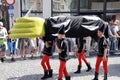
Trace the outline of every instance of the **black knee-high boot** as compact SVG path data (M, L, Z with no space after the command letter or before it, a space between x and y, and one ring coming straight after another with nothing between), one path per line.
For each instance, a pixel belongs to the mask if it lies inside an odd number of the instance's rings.
M70 76L66 76L65 79L66 80L70 80Z
M81 73L81 66L79 64L76 72L73 73L78 74L76 73Z
M5 57L2 57L1 60L2 64L5 60Z
M104 73L104 80L107 80L107 75L108 74Z
M44 71L44 76L40 79L45 79L49 77L48 72L49 71Z
M95 76L93 80L98 80L98 74L99 73L95 72Z
M88 68L86 71L87 72L88 72L92 69L90 64L88 64L90 63L86 64Z
M51 69L52 70L48 70L48 76L51 77L53 76L53 70Z

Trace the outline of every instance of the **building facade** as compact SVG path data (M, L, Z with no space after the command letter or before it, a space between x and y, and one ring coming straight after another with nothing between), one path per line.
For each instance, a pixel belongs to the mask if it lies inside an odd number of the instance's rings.
M109 17L113 15L115 15L117 19L119 19L120 21L120 8L119 3L120 5L120 0L21 0L22 9L21 12L22 16L25 15L23 14L27 12L25 11L29 9L31 5L35 4L35 5L32 11L33 16L37 16L44 17L43 15L45 14L48 15L46 14L50 15L48 17L52 16L63 15L71 16L72 15L96 15L103 16L104 21L105 20ZM51 11L47 12L49 10L44 10L48 8L49 8L50 8Z
M107 20L112 16L116 16L117 19L120 20L120 8L119 3L120 5L120 0L14 0L16 1L14 5L12 6L14 6L14 10L9 10L10 14L9 17L10 21L10 25L11 27L13 23L16 18L23 16L25 16L27 12L31 9L31 14L30 12L29 16L34 16L38 17L47 18L53 16L63 15L68 16L85 15L97 15L101 17L105 20ZM12 17L11 14L11 13L13 13ZM1 12L0 14L1 16ZM1 3L1 0L0 1Z

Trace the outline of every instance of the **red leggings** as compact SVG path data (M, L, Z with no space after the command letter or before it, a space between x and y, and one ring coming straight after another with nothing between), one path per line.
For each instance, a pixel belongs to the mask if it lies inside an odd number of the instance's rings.
M97 59L95 67L95 71L98 73L99 73L100 63L102 62L103 61L103 64L104 73L106 73L107 75L108 71L108 65L107 67L108 63L108 59L107 57L105 61L104 59L104 62L103 59L103 57L97 57Z
M66 67L66 62L65 61L61 61L60 59L60 63L59 72L59 77L57 78L62 79L64 73L64 76L68 76L68 73Z
M80 52L78 57L79 65L80 66L82 66L82 59L87 65L88 63L85 56L84 55L84 50L82 50L81 54Z
M42 58L41 64L44 70L44 71L49 70L51 70L50 62L49 61L50 57L46 55Z

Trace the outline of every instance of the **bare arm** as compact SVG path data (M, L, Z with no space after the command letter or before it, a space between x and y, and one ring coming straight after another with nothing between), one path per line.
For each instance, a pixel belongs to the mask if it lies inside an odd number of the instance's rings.
M45 43L46 48L49 48L50 47L47 41Z
M104 51L103 60L106 60L107 52L107 48L105 48Z
M57 44L56 46L56 49L60 55L61 51L62 53L62 50L58 48Z
M115 37L120 38L120 36L118 34L116 28L114 32L115 36Z
M83 50L85 50L86 45L87 44L83 43Z

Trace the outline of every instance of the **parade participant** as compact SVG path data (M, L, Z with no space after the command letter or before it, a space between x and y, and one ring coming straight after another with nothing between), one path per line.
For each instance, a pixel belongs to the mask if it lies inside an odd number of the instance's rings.
M100 64L103 60L104 75L104 80L107 80L108 66L108 54L107 56L108 52L108 42L105 37L104 34L104 28L103 30L102 28L98 30L98 35L100 39L99 38L98 47L98 51L99 51L96 62L95 69L95 76L93 80L98 80L99 68L100 68Z
M58 39L56 44L56 48L59 54L60 65L59 70L59 75L58 80L62 80L63 74L64 74L66 80L70 80L70 77L67 71L66 66L66 61L69 59L68 54L68 48L66 40L64 39L65 37L64 27L62 26L58 32Z
M1 62L4 62L6 53L5 50L6 52L6 47L5 40L7 37L8 36L7 31L5 27L3 27L3 23L1 21L0 23L0 56Z
M81 73L82 61L83 60L87 66L89 68L85 71L88 72L92 69L90 65L86 59L85 54L84 56L85 50L86 41L87 40L78 38L77 37L76 42L78 49L78 61L79 63L78 68L76 72L73 73L77 74L75 73ZM82 45L82 46L81 47L81 45Z
M51 69L50 60L50 56L52 56L52 47L53 41L47 40L45 40L45 44L43 52L44 55L42 59L41 64L44 70L44 76L40 79L44 79L52 77L53 73L53 70Z

